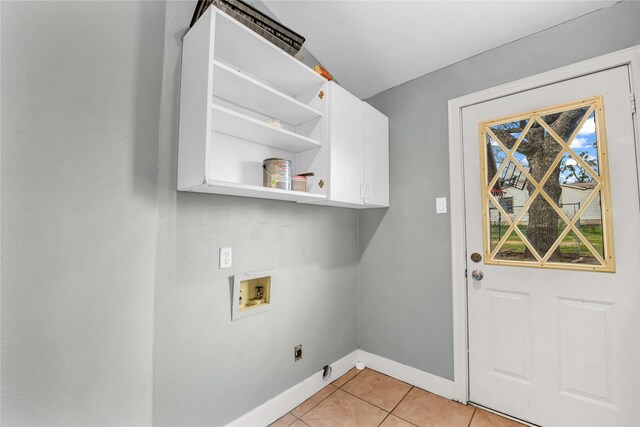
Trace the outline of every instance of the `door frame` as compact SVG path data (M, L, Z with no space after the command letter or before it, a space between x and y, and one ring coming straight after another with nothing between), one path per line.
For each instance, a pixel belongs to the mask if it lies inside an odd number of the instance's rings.
M449 100L448 105L450 201L451 223L451 249L453 321L454 367L454 399L464 404L468 403L469 394L467 298L465 214L464 181L463 160L462 137L462 108L544 86L564 81L616 67L625 65L629 67L631 86L631 93L635 93L636 103L640 103L640 44L633 47L607 54L491 88ZM640 189L640 114L637 107L633 118L638 184Z

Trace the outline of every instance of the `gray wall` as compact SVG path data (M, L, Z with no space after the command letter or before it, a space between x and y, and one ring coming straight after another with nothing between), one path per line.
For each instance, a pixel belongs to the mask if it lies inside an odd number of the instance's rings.
M230 421L294 385L357 348L357 313L358 213L352 210L300 205L284 202L176 192L176 173L181 40L194 8L194 2L171 2L167 4L163 92L160 126L159 189L159 221L155 315L154 378L154 423L159 426L218 426ZM275 276L272 285L276 294L275 310L232 322L230 312L230 278L233 274L273 268ZM218 248L224 246L233 247L233 268L218 270ZM293 346L303 344L303 359L297 363L293 359Z
M2 154L2 228L2 424L6 426L86 426L147 425L151 423L153 298L157 225L157 181L158 119L162 71L164 3L140 2L1 2L2 75L1 86Z
M447 103L450 99L640 43L640 2L624 2L479 55L390 89L369 99L370 103L390 118L391 206L387 211L375 210L362 212L360 216L360 287L359 344L362 349L446 378L453 379L452 315L450 257L450 224L449 215L435 215L435 197L449 195Z

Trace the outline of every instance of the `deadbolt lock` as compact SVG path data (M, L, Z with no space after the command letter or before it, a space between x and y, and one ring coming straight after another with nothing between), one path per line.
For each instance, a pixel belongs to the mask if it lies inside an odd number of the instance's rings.
M482 259L482 256L478 253L472 253L471 256L471 260L477 263L478 261L479 263Z

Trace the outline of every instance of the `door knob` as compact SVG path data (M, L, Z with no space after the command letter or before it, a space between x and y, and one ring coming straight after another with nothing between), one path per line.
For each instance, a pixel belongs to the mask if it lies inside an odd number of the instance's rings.
M471 275L474 281L481 281L483 278L483 273L481 270L475 269L477 270L473 270Z

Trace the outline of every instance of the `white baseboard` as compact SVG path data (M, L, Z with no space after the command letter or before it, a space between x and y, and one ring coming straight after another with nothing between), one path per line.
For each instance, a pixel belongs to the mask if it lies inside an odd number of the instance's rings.
M433 393L449 399L454 399L454 382L449 380L362 350L356 350L331 364L332 372L330 379L326 382L322 378L322 371L318 372L228 424L227 427L263 427L267 426L294 408L319 391L330 382L343 375L353 367L357 361L364 362L367 367Z
M331 363L332 371L331 377L325 382L322 378L322 370L316 373L270 400L266 402L242 416L227 424L227 427L263 427L267 426L294 408L319 391L329 383L343 375L352 368L357 360L358 350L356 350L333 363Z
M359 349L357 355L359 361L364 362L367 367L410 384L414 386L449 399L454 399L454 382L449 380L403 364Z

